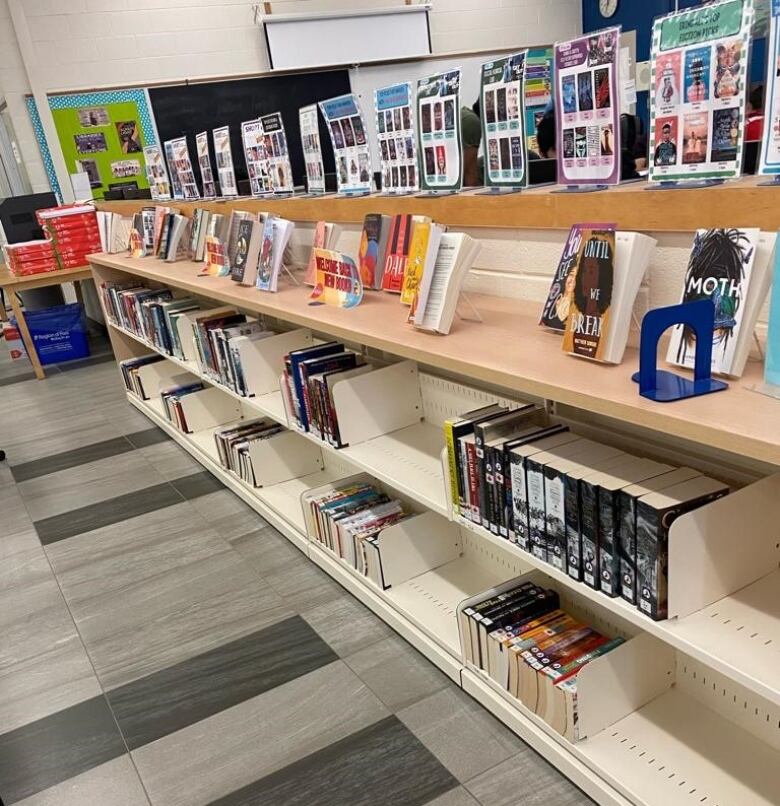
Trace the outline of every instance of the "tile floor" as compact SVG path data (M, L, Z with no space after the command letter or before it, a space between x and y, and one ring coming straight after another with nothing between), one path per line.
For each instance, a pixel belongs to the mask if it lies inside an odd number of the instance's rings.
M306 558L125 401L114 364L88 360L37 383L24 368L10 367L0 342L0 445L9 455L0 468L0 796L5 806L200 806L352 806L580 805L592 802Z

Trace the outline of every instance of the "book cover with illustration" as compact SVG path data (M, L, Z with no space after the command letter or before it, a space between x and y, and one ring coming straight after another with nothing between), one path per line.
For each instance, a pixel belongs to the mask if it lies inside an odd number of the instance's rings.
M358 263L364 288L377 289L381 287L382 279L382 272L381 267L388 239L388 225L389 217L381 214L367 214L364 221L358 257Z
M417 290L422 278L425 266L431 232L431 224L427 222L420 222L414 226L403 283L400 300L402 304L412 305L417 295Z
M413 217L409 214L400 214L393 217L391 224L386 259L383 276L382 289L394 293L401 293L409 254L413 224Z
M273 216L266 215L263 225L263 230L260 255L258 265L258 272L256 286L259 290L272 291L276 291L276 278L273 273Z
M583 238L577 260L576 272L571 287L571 297L563 342L563 350L571 354L598 360L602 360L608 330L614 277L615 229L590 230Z
M323 221L318 221L315 227L311 251L304 278L304 284L309 285L315 285L316 279L316 264L315 260L316 254L316 250L324 248L327 235L327 222Z
M363 285L360 278L360 272L354 260L346 254L316 247L313 251L316 270L315 285L310 296L310 304L326 304L344 308L354 307L362 301L363 295Z
M713 337L712 372L730 374L740 333L745 301L750 283L759 237L759 229L725 229L701 229L696 232L685 276L681 302L686 303L704 299L711 299L715 308L715 319ZM673 329L667 355L667 362L692 369L695 363L696 335L692 328L678 324Z

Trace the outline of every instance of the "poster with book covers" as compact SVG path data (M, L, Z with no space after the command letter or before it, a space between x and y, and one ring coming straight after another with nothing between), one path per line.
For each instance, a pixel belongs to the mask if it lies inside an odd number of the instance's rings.
M765 113L760 156L759 173L766 175L780 175L780 0L771 0L771 9L772 13L767 44L767 79L765 99Z
M460 68L419 79L417 83L417 102L420 170L419 184L423 191L459 191L462 187L463 162L460 117Z
M649 182L691 181L736 178L741 172L750 26L752 17L752 0L724 0L726 1L657 18L654 22L651 57Z
M169 141L171 150L172 168L181 190L183 200L198 200L200 196L188 150L186 137L180 137Z
M571 289L571 294L563 342L564 352L596 360L603 360L609 323L614 275L615 245L615 229L583 230L581 244Z
M229 126L213 129L212 133L217 171L221 195L225 197L238 196L238 191L231 148Z
M165 201L171 199L171 186L166 165L161 151L159 145L151 145L144 148L144 156L146 171L152 199L156 201Z
M196 135L196 147L199 167L202 181L203 199L212 199L216 198L216 186L209 153L208 140L208 133L205 131Z
M526 50L482 65L481 72L481 116L485 157L484 181L487 187L521 187L527 185L526 154L526 141L524 131L524 82Z
M268 171L273 192L279 194L290 194L294 192L292 172L285 130L281 114L276 112L261 116L260 120L263 134Z
M413 101L411 84L407 82L386 87L375 90L375 106L377 137L380 153L382 190L387 194L416 192L419 188L417 173L417 156L412 107Z
M168 165L168 170L170 178L173 198L178 200L184 198L183 191L174 163L174 155L172 141L169 140L164 143L165 158Z
M307 184L307 192L311 194L325 193L324 166L319 135L318 114L317 106L313 104L299 109L299 120L301 139L303 150Z
M319 106L326 121L333 148L336 168L338 193L343 195L366 194L371 192L372 184L372 167L364 120L358 98L355 94L348 94L320 102Z
M260 197L273 192L268 167L268 161L265 146L262 124L259 118L254 120L242 122L242 142L250 185L250 192L253 197Z
M620 109L618 90L619 27L613 27L573 40L555 43L555 61L557 140L558 182L567 185L616 184L620 182Z

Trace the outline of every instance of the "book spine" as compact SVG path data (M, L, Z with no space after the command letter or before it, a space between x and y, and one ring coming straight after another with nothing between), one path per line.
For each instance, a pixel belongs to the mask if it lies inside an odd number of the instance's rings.
M447 453L450 486L453 512L456 516L461 514L462 508L462 497L460 491L458 467L457 455L453 430L453 421L449 419L444 422L444 434Z
M548 561L546 541L546 527L545 523L546 515L544 496L544 483L543 468L531 460L526 460L526 478L528 502L529 536L528 540L531 553L540 560Z
M514 543L516 539L514 523L514 512L512 496L512 483L510 454L504 450L502 461L502 467L504 478L504 521L506 525L507 533L507 538Z
M566 571L570 577L578 581L582 580L582 555L580 519L579 480L564 476L564 500L566 540Z
M565 501L564 474L549 467L544 471L545 499L546 549L548 562L558 570L565 571L566 546L565 541Z
M611 598L619 595L620 564L617 549L617 529L618 519L617 515L618 501L618 493L601 489L598 493L599 519L598 531L599 549L599 568L600 590Z
M484 528L489 529L489 522L487 514L487 483L484 444L484 437L480 428L475 428L475 453L476 463L475 467L477 482L477 518L475 522L482 525Z
M585 481L580 481L580 500L581 504L580 515L581 526L582 578L587 585L595 589L599 587L598 511L597 486Z
M492 533L497 534L498 532L497 525L494 520L495 516L495 480L493 458L493 452L490 446L483 446L484 483L482 484L482 488L484 496L483 505L484 507L481 512L482 525Z
M506 481L504 471L504 455L503 446L493 448L494 462L494 486L495 516L498 533L501 537L508 538L508 527L506 517Z
M510 454L510 469L514 534L514 541L524 550L529 550L529 533L526 478L524 458L515 454Z
M631 604L636 604L636 507L637 499L622 490L619 495L618 522L618 545L620 576L620 596Z
M665 617L665 583L662 591L661 579L663 575L662 563L666 554L661 545L664 539L664 528L662 524L662 513L646 505L640 500L637 505L636 526L637 588L638 608L652 619L659 620Z
M458 448L460 471L460 477L459 481L461 494L462 497L459 502L461 507L461 513L463 517L471 521L472 520L471 497L468 467L468 453L466 443L463 439L458 439Z

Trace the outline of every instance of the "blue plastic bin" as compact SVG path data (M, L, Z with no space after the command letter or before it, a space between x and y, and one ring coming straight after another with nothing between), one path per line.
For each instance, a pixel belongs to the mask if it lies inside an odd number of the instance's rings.
M80 303L71 303L37 311L25 311L25 317L41 364L45 365L82 358L89 356L89 349L86 326Z

